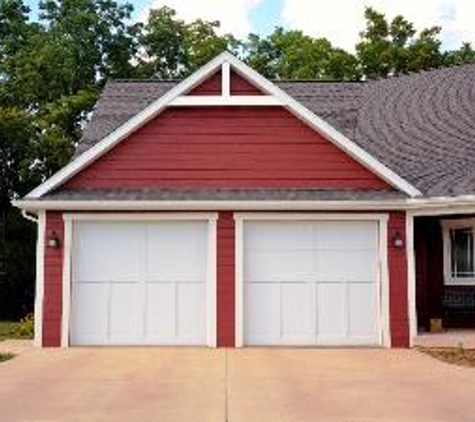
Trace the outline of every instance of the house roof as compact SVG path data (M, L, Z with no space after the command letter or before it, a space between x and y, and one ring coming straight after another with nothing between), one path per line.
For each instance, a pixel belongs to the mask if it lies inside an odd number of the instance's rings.
M394 200L407 198L405 194L394 190L358 190L342 189L338 190L312 189L301 189L253 188L189 189L141 188L100 188L96 189L60 189L42 196L39 201L182 201L186 200L199 201L338 201Z
M468 64L361 83L344 82L290 81L280 81L274 82L278 87L411 184L427 196L455 196L475 193L475 64ZM104 89L91 119L77 148L77 156L87 150L176 85L177 81L147 81L121 80L109 82Z

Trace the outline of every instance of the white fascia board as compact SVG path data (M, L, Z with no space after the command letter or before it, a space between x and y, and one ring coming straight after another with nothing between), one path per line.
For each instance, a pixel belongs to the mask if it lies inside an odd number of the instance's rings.
M155 117L181 95L185 94L219 68L225 65L225 73L228 62L241 76L259 86L262 90L275 97L291 112L363 165L395 187L406 193L411 197L420 196L421 192L331 126L279 88L228 52L223 52L136 115L51 177L28 194L26 198L38 198L50 191L72 177L92 162L101 156L140 127Z
M404 209L406 205L405 200L383 201L251 201L227 200L205 201L201 200L163 201L136 201L132 200L122 201L106 201L94 200L90 201L64 200L26 200L14 201L13 205L19 208L29 210L75 210L79 211L96 210L122 210L161 211L165 210L172 211L178 211L221 210L225 209L240 210L274 210L289 211L312 210L316 211L335 210L396 210Z
M407 198L388 200L354 200L342 201L334 200L328 201L316 200L312 201L244 200L181 200L177 201L135 200L51 200L24 199L12 201L13 206L27 211L50 210L76 210L80 211L93 210L108 210L112 211L121 210L164 211L179 211L216 210L231 209L236 211L245 210L291 211L312 210L318 211L337 210L385 210L405 210L413 216L419 216L461 214L475 213L475 196L459 196L461 197Z
M184 95L176 98L170 102L169 106L189 107L198 106L202 107L213 106L283 106L284 104L274 96L269 95L259 96L206 96L202 95L192 96L188 96Z

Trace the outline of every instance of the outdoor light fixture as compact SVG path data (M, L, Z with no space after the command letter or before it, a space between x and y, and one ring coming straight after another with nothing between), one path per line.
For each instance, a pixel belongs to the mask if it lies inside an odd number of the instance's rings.
M392 243L395 248L402 248L404 245L404 240L400 232L396 232L393 237L392 239Z
M49 236L48 235L47 243L48 247L55 249L59 248L60 244L60 240L56 232L54 231L53 230Z

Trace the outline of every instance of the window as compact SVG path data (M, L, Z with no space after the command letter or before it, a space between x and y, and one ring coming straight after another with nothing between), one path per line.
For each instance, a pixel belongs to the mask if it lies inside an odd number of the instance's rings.
M475 284L475 253L474 246L475 220L447 220L442 223L443 227L444 241L444 262L445 284Z
M474 276L474 265L473 232L472 228L457 228L450 230L451 254L451 276L457 278L465 278Z

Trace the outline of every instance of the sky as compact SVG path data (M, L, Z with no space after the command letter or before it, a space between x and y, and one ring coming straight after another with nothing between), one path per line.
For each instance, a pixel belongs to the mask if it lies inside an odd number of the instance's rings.
M366 6L371 6L391 17L401 14L414 23L418 29L435 25L443 27L442 39L445 49L458 48L464 40L475 44L475 0L128 0L135 6L134 19L145 20L150 8L156 8L167 5L177 10L179 16L187 21L202 18L221 21L222 32L229 32L240 38L245 37L250 32L267 35L278 25L290 29L299 29L312 36L326 37L336 46L352 50L360 32L364 26L363 12ZM34 8L38 1L26 0Z

